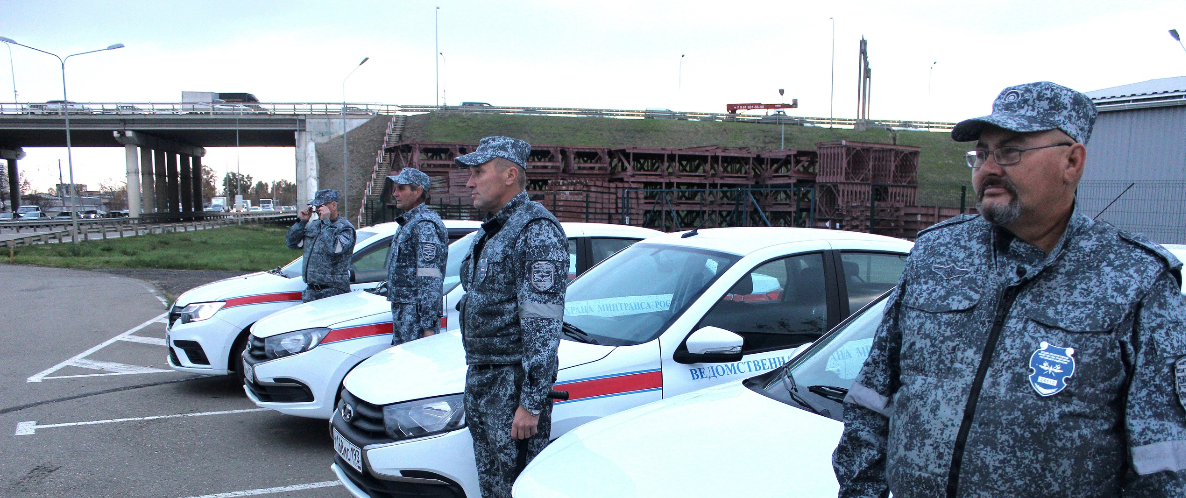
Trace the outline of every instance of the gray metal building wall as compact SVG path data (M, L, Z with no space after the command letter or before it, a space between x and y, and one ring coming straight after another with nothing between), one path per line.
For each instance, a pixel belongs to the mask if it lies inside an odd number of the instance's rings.
M1129 231L1142 233L1159 243L1186 244L1186 105L1105 111L1100 113L1088 145L1088 159L1083 178L1079 187L1077 208L1084 214L1094 217L1111 202L1116 201L1098 219ZM1124 195L1117 198L1130 184L1134 185Z

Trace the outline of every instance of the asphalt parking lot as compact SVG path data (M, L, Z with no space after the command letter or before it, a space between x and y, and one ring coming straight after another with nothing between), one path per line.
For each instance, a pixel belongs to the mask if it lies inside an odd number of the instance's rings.
M244 397L242 387L228 378L192 376L167 369L164 341L166 304L155 288L142 281L104 273L0 264L0 426L0 497L237 497L242 496L349 497L329 469L334 452L325 421L287 416L259 409Z

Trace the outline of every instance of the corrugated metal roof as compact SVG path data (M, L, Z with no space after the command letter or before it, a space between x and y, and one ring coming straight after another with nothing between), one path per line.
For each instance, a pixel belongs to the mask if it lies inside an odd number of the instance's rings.
M1181 101L1182 105L1186 105L1186 76L1162 78L1124 85L1088 92L1085 94L1099 106L1120 105L1128 105L1159 102L1166 104L1175 105L1171 103Z

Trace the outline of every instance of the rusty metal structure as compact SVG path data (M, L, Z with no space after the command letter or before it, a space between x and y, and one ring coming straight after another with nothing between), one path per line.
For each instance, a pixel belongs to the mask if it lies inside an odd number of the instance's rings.
M815 150L794 149L767 151L712 146L689 148L596 147L535 144L527 165L528 193L562 220L639 225L670 231L702 227L763 225L835 228L873 232L900 237L912 237L918 230L954 214L950 209L916 207L919 147L842 141L818 143ZM388 174L395 174L404 167L415 167L432 178L432 205L444 218L477 219L481 216L472 206L467 183L469 172L454 165L454 158L476 150L476 143L406 142L387 147ZM388 184L377 198L371 198L365 207L363 225L392 220L396 215Z

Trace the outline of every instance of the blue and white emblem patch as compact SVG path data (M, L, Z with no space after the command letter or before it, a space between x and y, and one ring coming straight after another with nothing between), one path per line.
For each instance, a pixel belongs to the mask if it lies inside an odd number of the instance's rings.
M1066 380L1072 377L1075 371L1074 348L1061 348L1050 345L1047 341L1041 341L1040 348L1031 355L1029 366L1032 371L1029 377L1030 384L1040 396L1052 396L1062 391L1066 386Z
M483 280L487 273L487 267L488 267L486 258L481 258L478 262L477 268L477 272L475 276L475 281L479 282Z

